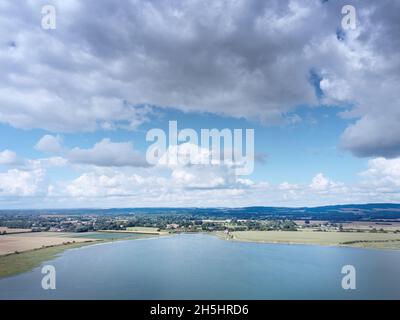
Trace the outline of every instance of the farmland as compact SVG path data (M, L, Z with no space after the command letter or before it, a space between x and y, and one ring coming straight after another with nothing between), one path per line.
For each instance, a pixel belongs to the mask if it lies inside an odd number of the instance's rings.
M91 241L95 241L95 239L87 238L83 238L75 237L76 234L69 233L43 232L39 232L35 233L23 233L2 235L0 238L0 255L15 253L20 253L26 251L53 246L57 246L65 244L73 243L77 243Z
M378 233L356 232L338 232L334 231L328 232L306 230L304 231L242 231L232 232L228 235L221 233L217 233L220 237L231 240L268 243L304 244L309 244L333 246L344 246L363 247L389 249L400 249L400 234L390 233Z
M34 233L24 233L0 235L0 277L8 276L29 270L37 266L42 262L53 258L66 249L76 248L98 242L106 242L118 240L130 240L147 238L153 235L127 232L98 232L76 233L46 232L38 232Z

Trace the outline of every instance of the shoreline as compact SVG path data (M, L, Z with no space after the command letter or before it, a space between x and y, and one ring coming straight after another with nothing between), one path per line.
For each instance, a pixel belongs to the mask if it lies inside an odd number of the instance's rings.
M168 236L163 234L154 235L146 234L147 237L141 238L128 238L130 237L122 238L98 239L94 239L81 242L72 243L56 245L50 245L46 247L23 251L18 253L11 253L3 255L0 255L0 280L4 278L14 276L23 273L28 272L41 265L43 262L52 260L65 251L73 249L78 249L90 246L106 244L119 241L141 240L154 239L161 237Z
M0 280L4 278L13 276L30 271L39 266L44 262L52 260L65 251L72 249L77 249L90 246L106 244L118 241L143 240L155 239L160 237L171 236L175 234L160 234L142 238L120 238L88 240L83 242L72 243L57 245L52 245L42 248L38 248L17 253L12 253L0 256ZM394 251L400 251L400 239L376 241L361 240L350 244L340 243L325 243L316 241L314 242L282 241L249 239L243 238L227 237L223 232L199 232L199 234L204 234L216 237L222 240L248 243L271 244L296 245L308 245L328 247L354 248L359 249L387 250ZM398 243L398 247L388 247L384 245L390 243ZM371 244L383 244L383 246L378 247ZM281 231L284 232L291 232L289 231Z
M82 247L97 244L106 241L100 240L90 240L78 243L74 243L55 245L25 251L18 253L12 253L0 256L0 279L17 275L18 274L30 271L35 268L39 266L46 261L52 260L60 254L65 251L69 249L81 248Z
M386 240L363 240L355 241L352 243L326 243L315 241L316 242L294 241L286 240L288 241L264 240L249 239L243 238L228 237L221 232L215 232L212 234L222 240L228 241L243 242L248 243L271 244L299 245L307 245L327 247L353 248L360 249L386 250L395 251L400 251L400 239ZM385 244L392 244L397 242L398 246L394 247L389 246L385 246ZM376 244L383 244L383 246L376 246ZM292 232L290 231L280 231L283 232Z

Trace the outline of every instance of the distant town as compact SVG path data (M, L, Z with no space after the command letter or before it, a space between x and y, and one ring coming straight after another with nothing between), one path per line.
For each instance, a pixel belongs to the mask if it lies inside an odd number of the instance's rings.
M223 231L227 232L244 231L294 231L307 228L317 231L337 231L400 232L400 205L394 204L368 204L366 205L332 206L312 208L280 208L270 207L228 208L155 208L109 209L37 210L18 210L0 211L0 226L3 234L7 232L5 228L29 230L33 232L89 232L105 230L122 231L127 231L131 228L137 227L152 228L159 231L178 232L204 232Z

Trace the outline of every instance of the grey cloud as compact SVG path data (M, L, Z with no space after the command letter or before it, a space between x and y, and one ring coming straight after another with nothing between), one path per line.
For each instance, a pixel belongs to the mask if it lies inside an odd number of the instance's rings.
M356 103L356 107L351 113L359 119L343 132L341 146L351 151L356 155L364 157L377 156L383 156L389 158L400 156L400 97L399 93L400 81L400 21L399 17L400 3L395 1L382 1L372 3L369 11L365 10L361 12L365 28L357 40L362 43L365 49L361 67L352 74L348 75L348 85L353 94L352 98Z
M399 34L400 24L397 14L400 4L394 1L353 1L359 21L356 31L345 31L339 41L337 34L341 19L341 7L347 3L343 1L250 1L246 0L229 2L196 0L172 1L125 1L117 2L109 0L54 1L58 12L56 30L47 31L40 28L40 7L47 1L29 2L19 0L2 3L0 19L0 89L0 121L21 128L42 128L53 131L88 131L121 127L127 129L135 128L151 116L151 109L137 106L145 104L173 107L186 111L204 111L250 119L258 119L266 123L278 122L298 105L335 104L355 107L349 112L357 121L345 131L342 138L342 146L361 156L376 155L395 156L400 154L400 143L396 137L400 126L398 89L400 82ZM317 97L310 76L313 69L321 76L322 97ZM391 131L379 130L389 123Z
M342 136L342 141L341 146L346 149L350 149L355 155L362 157L379 156L383 156L387 158L393 158L399 156L400 136L400 114L394 119L392 114L391 116L384 114L372 118L367 115L346 129Z
M273 1L206 2L201 1L163 2L135 1L131 2L89 1L80 2L56 1L58 29L50 31L42 30L37 18L42 3L29 4L21 1L8 2L0 20L1 34L6 36L7 42L13 41L16 47L3 46L1 57L5 69L2 76L0 121L22 128L39 127L54 131L70 131L97 130L105 121L114 124L123 121L140 124L144 117L131 106L143 103L179 108L185 111L207 111L234 116L275 120L299 103L316 103L312 85L308 81L308 63L297 63L305 44L313 38L312 27L305 23L314 10L320 6L317 1L311 5L311 11L296 7L288 7L287 2ZM282 27L271 25L271 18ZM286 25L285 20L290 20L294 25Z

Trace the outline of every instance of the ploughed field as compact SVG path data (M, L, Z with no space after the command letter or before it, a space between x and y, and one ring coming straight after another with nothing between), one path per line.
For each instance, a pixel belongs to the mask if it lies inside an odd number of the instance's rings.
M0 255L4 255L14 253L18 253L31 250L47 247L61 245L71 243L77 243L81 242L94 241L95 239L75 237L76 233L68 233L46 232L31 232L29 233L8 234L0 236Z
M52 259L62 252L67 249L76 248L98 242L105 242L118 240L138 239L152 237L148 234L112 232L65 233L63 232L42 232L16 233L9 232L8 234L0 235L0 278L16 274L27 271L39 265L44 261Z
M136 233L104 232L71 233L57 232L31 232L27 233L21 233L15 234L11 233L3 235L0 235L0 256L10 254L56 246L66 245L76 243L84 243L103 240L134 239L146 237L150 235Z
M30 232L33 230L29 229L12 228L4 227L0 227L0 235L4 234L8 234L23 233Z

